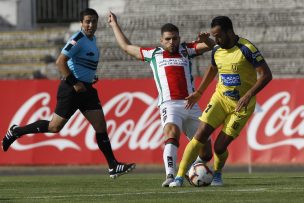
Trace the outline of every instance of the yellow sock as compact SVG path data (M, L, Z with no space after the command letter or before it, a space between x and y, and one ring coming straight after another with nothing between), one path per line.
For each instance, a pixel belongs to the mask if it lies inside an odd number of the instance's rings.
M185 175L187 170L188 170L188 166L197 158L200 148L204 145L194 138L187 144L187 145L184 151L182 159L180 163L179 168L177 175L177 176L182 177Z
M215 153L214 154L214 167L213 167L215 172L221 172L221 171L224 166L229 154L227 149L225 152L219 155Z

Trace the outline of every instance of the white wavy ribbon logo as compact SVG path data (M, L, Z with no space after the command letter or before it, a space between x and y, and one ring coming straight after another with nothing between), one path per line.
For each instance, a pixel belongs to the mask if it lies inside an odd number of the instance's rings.
M290 137L296 134L300 136L304 136L304 105L301 105L292 111L288 105L290 101L291 97L289 92L279 92L263 104L260 108L255 114L248 127L247 137L249 146L253 149L258 150L264 150L282 146L287 145L295 146L294 147L299 150L304 148L304 138L289 138L273 143L267 144L263 144L259 143L257 139L258 131L262 122L266 122L265 129L265 136L269 137L277 135L281 129L285 137ZM268 121L263 120L269 111L276 103L279 103L281 106L271 115L269 117ZM301 118L301 122L297 122L298 126L294 126L295 120Z

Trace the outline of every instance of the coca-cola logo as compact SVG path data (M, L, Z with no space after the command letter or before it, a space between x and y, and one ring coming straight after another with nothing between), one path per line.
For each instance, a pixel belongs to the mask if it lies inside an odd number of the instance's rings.
M162 129L157 108L157 100L146 93L140 92L122 92L113 97L103 105L105 115L110 117L107 121L110 139L113 150L116 150L126 146L130 150L153 150L159 148L163 143ZM248 124L247 133L248 145L255 150L265 150L283 146L293 146L299 150L304 148L304 105L294 107L291 103L291 93L285 92L278 92L261 105ZM43 134L45 137L33 143L23 142L23 139L16 140L12 146L12 148L18 151L27 150L40 147L52 146L59 150L70 149L80 151L84 150L83 146L89 150L99 150L95 140L95 131L81 113L78 110L58 134L48 133ZM42 119L50 120L52 116L52 112L50 108L51 95L46 92L41 92L31 97L21 105L12 118L10 125L15 124L27 124ZM136 109L136 103L140 102L143 107L141 112L133 113L131 109ZM36 135L24 135L28 137L37 136ZM126 118L122 120L118 118ZM83 140L81 144L79 140Z
M292 110L291 107L295 105L290 104L291 97L290 93L284 91L276 94L267 100L254 115L248 127L247 137L249 146L253 149L258 150L264 150L282 146L287 145L295 146L294 147L299 150L304 147L304 138L298 137L304 135L304 105L300 105ZM263 143L258 141L263 139L257 139L261 136L265 136L264 140L268 138L280 137L280 139L273 139L277 141L269 143ZM262 125L265 128L261 128Z
M157 102L158 100L142 92L123 92L111 98L112 99L102 106L106 117L109 112L114 112L112 116L114 119L108 119L107 122L111 143L113 150L118 149L125 145L131 150L135 150L137 149L144 150L148 149L152 150L157 148L162 145L162 130L158 110L156 110ZM95 132L93 128L79 111L77 111L58 134L49 133L45 133L45 140L34 143L23 143L22 139L16 140L12 146L12 148L19 151L24 150L29 150L35 148L49 146L55 147L59 150L63 150L68 148L80 151L82 150L80 144L73 140L73 139L81 134L81 132L85 131L84 144L88 150L97 150L98 147L95 141ZM10 123L10 125L15 124L28 124L41 119L51 120L52 114L49 106L51 98L48 92L43 92L34 95L25 102L17 111ZM136 109L135 101L141 103L146 107L143 111L136 114L137 115L132 114L131 109ZM121 123L117 123L116 119L128 115L130 116ZM32 115L28 115L28 112L32 111L36 109ZM36 136L32 134L24 135L25 136ZM29 118L26 122L25 118Z

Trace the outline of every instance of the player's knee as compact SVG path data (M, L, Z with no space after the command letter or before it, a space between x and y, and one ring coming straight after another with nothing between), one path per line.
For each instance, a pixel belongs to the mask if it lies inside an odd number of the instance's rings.
M211 160L213 155L211 154L213 153L207 153L202 156L199 157L203 160L203 161L208 162Z
M62 128L62 126L56 125L49 125L48 130L50 131L48 132L54 133L58 133Z
M223 154L227 149L227 148L220 146L214 146L214 152L217 154Z
M178 126L174 124L170 123L169 123L165 125L164 130L164 134L166 137L167 138L172 138L179 139L180 134L180 130Z
M210 135L202 133L197 131L194 136L194 138L202 143L206 144L207 142L208 144L209 140Z

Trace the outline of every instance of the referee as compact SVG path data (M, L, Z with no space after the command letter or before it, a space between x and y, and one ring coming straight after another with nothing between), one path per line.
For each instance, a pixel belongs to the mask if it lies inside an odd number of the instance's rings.
M4 151L7 151L10 146L15 140L23 135L33 133L47 133L45 132L57 133L61 130L73 114L79 109L85 117L92 125L96 132L96 138L98 146L104 155L109 165L109 174L111 178L115 178L134 169L136 164L125 164L117 161L113 153L107 131L107 127L102 107L96 90L92 85L95 79L96 72L99 59L99 51L96 44L96 38L94 34L97 29L98 15L94 9L88 8L80 12L80 17L81 31L76 32L69 40L62 50L56 62L58 68L64 79L60 83L57 94L57 103L53 117L51 121L44 120L40 120L22 127L15 125L11 126L3 140L2 145Z

